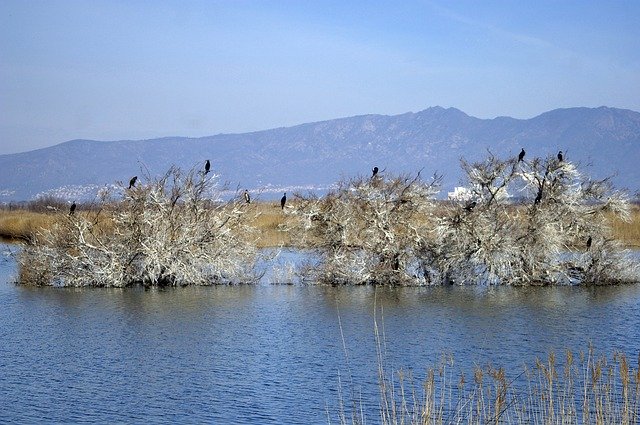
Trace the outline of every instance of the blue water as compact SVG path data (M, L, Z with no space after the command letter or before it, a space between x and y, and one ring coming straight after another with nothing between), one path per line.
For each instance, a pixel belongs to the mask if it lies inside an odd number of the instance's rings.
M519 374L524 363L532 364L536 356L545 356L550 351L585 350L591 341L597 350L609 354L618 349L635 359L640 349L640 285L596 288L402 288L388 289L269 285L201 288L191 287L167 290L28 288L13 285L17 265L5 254L0 256L0 422L99 422L156 423L179 422L240 423L327 423L329 415L335 424L339 405L338 386L342 383L342 398L361 397L367 420L377 423L378 387L374 315L385 335L387 367L413 369L419 378L445 354L453 355L456 366L462 369L489 363ZM0 245L0 252L6 252L8 246Z

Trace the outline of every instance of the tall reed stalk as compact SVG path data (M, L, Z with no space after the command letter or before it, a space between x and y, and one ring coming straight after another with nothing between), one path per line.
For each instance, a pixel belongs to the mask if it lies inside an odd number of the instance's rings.
M362 398L354 396L354 391L340 391L338 422L342 424L381 423L385 425L408 424L616 424L630 425L640 423L640 352L636 368L631 367L627 355L621 352L614 352L611 357L597 353L592 345L576 356L573 351L567 350L559 359L552 351L543 359L538 358L532 366L524 366L522 371L486 366L474 366L472 380L468 382L462 369L454 369L454 356L444 356L436 367L429 367L422 378L417 379L412 371L403 369L391 370L387 368L387 357L383 326L381 331L374 316L374 328L379 386L378 410L364 411ZM344 414L347 405L352 407L352 415ZM347 393L352 399L346 404L342 398ZM373 405L372 400L367 400L366 406ZM346 345L343 340L343 347L346 356ZM349 384L354 385L351 378Z

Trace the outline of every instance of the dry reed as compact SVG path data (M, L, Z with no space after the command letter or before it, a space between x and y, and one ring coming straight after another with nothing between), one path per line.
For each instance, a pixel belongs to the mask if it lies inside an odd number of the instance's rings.
M445 356L438 366L427 369L421 385L416 385L412 371L401 370L387 372L381 348L378 349L379 411L363 413L362 400L339 401L338 422L342 424L359 424L371 421L384 424L444 424L454 423L477 424L633 424L640 423L640 356L635 369L630 367L626 354L615 352L611 358L596 354L592 346L585 352L580 352L577 357L568 349L560 362L552 352L544 359L537 359L532 367L525 366L520 373L490 366L473 368L473 381L467 382L462 371L456 380L452 356ZM350 404L353 410L350 415L343 409ZM352 393L342 388L340 395ZM366 405L374 405L371 399Z
M18 210L16 211L0 211L0 237L6 238L12 240L18 240L29 241L33 240L38 231L49 228L54 223L55 219L53 214L38 213L29 211Z
M631 217L629 222L624 221L611 215L608 219L612 229L613 237L621 242L628 247L640 247L640 205L633 205Z
M258 232L258 237L256 243L258 248L286 246L297 246L299 240L305 239L298 235L291 234L287 229L291 228L291 221L297 218L287 212L287 207L283 212L278 202L255 202L249 205L257 213L250 223ZM47 213L24 210L0 210L0 237L16 240L31 240L37 232L50 227L61 214L67 214L62 212ZM626 222L612 216L609 221L612 228L613 237L623 243L627 248L640 248L640 206L633 206L630 222ZM417 217L418 220L424 220L424 218Z
M292 246L293 242L290 234L286 229L285 225L289 219L285 211L282 210L279 203L269 202L251 203L248 207L253 209L255 214L250 215L253 217L249 225L258 230L257 248L262 248L284 246Z

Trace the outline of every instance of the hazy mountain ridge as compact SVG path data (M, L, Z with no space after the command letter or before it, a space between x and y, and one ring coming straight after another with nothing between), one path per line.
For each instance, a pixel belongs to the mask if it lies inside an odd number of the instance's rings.
M606 107L557 109L526 120L503 117L480 120L454 108L431 107L423 111L392 116L364 115L241 134L223 134L198 138L170 137L146 140L103 142L84 140L74 140L34 151L0 156L0 201L26 200L48 191L60 195L65 193L62 187L99 186L124 181L146 169L153 175L161 174L174 164L184 168L203 164L206 158L211 160L213 170L233 187L256 189L267 187L269 192L296 187L326 187L343 176L369 173L374 164L393 173L422 171L423 175L444 174L444 191L450 190L460 179L459 158L474 160L484 157L488 149L501 156L516 155L524 146L528 157L554 155L561 148L570 160L593 164L587 171L596 178L616 173L614 180L617 186L636 191L640 188L640 173L636 164L640 154L640 112Z

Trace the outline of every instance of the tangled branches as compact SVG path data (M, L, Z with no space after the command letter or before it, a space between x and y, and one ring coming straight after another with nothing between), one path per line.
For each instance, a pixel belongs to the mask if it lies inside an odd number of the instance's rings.
M377 284L381 283L406 285L414 283L416 268L416 249L426 244L428 230L436 204L434 198L438 191L440 179L436 176L428 183L423 182L419 175L414 178L403 176L384 177L379 174L371 178L356 178L340 183L337 189L322 198L310 197L300 197L297 203L296 212L301 218L298 231L307 237L307 245L318 250L321 256L321 265L315 278L321 282L337 284Z
M251 281L256 248L252 239L253 231L243 218L247 210L241 202L223 202L215 198L217 178L194 170L184 174L177 168L172 168L163 176L129 188L122 187L123 198L117 202L111 199L112 194L105 192L99 209L82 214L60 216L56 225L40 234L36 243L25 247L19 258L22 267L20 281L27 284L77 286L111 286L122 287L140 283L149 286L202 285Z
M634 267L619 244L610 235L608 215L628 219L630 206L626 195L613 189L608 180L591 180L583 176L572 163L552 157L544 159L536 158L531 161L501 160L491 155L486 161L472 164L462 161L467 177L467 186L474 201L474 208L470 209L458 204L450 205L436 227L436 244L441 255L436 258L434 267L441 275L443 280L462 284L481 282L518 285L564 283L601 284L614 283L637 278Z
M515 285L578 284L591 285L638 281L638 267L611 234L609 223L612 218L629 219L630 203L625 193L614 190L608 180L591 180L580 173L575 164L552 157L529 160L503 159L491 155L484 161L475 163L461 162L466 175L466 201L436 201L440 180L438 176L426 182L419 176L379 174L345 180L324 197L296 195L284 214L290 235L300 236L296 245L314 249L320 262L311 268L307 280L328 284L420 285L489 283ZM56 225L43 233L20 254L21 283L41 285L100 286L216 284L253 281L257 234L245 216L252 209L247 202L221 202L216 196L216 177L193 170L185 174L173 167L164 176L127 188L121 185L118 202L107 193L96 211L60 215Z
M336 284L476 284L480 283L520 285L543 284L606 284L637 280L637 267L610 234L608 220L614 216L624 219L629 218L629 203L625 194L614 190L608 180L591 180L583 176L572 163L553 157L528 161L504 160L490 155L484 162L463 163L470 199L464 202L435 202L439 179L426 184L418 178L375 176L369 179L359 178L340 183L337 189L323 198L301 197L296 212L302 219L302 233L309 237L308 244L319 251L321 260L316 272L318 281Z

